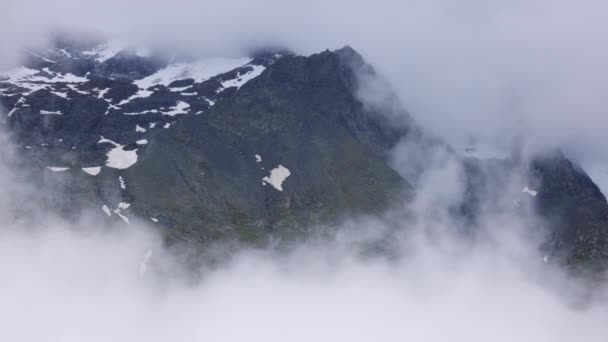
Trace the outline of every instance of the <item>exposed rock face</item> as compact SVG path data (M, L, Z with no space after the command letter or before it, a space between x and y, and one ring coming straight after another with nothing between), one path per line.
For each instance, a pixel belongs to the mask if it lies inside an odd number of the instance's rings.
M306 57L294 56L288 53L258 53L254 58L220 59L167 63L102 46L87 46L85 51L72 47L58 48L45 55L34 54L28 68L12 75L3 83L0 98L10 111L6 123L24 153L41 170L65 181L68 193L107 208L103 213L123 219L133 216L151 218L177 239L204 243L230 238L262 243L281 226L281 238L304 233L314 224L331 222L351 213L380 213L409 188L408 183L386 163L385 154L408 130L391 128L382 116L369 112L355 96L357 84L353 63L364 64L363 60L351 48ZM85 171L100 165L102 170L94 176ZM128 203L129 207L119 208L119 203Z
M472 159L465 162L467 177L467 193L462 208L462 215L475 221L477 212L484 206L496 204L486 202L494 200L499 201L509 194L509 186L513 186L512 179L508 179L508 175L519 175L520 187L514 192L520 194L512 198L513 215L527 203L544 219L531 227L549 235L544 247L545 259L575 268L581 267L603 269L608 259L608 204L605 197L584 170L572 163L559 151L544 156L535 158L525 163L523 168L512 159L496 159L483 161Z
M541 214L549 219L552 229L552 235L550 243L551 248L558 256L566 258L569 264L589 263L596 267L602 268L608 257L608 206L606 202L606 198L585 172L563 156L559 154L554 156L537 159L532 165L532 172L540 179L542 187L538 194L538 209Z
M133 210L157 210L171 224L204 239L231 226L248 238L259 239L280 225L298 231L317 223L335 219L350 212L381 212L409 185L386 162L382 153L396 141L398 134L382 124L382 118L370 118L347 85L354 82L354 75L336 53L325 52L308 58L292 56L279 59L264 73L221 101L207 115L184 117L170 130L156 135L140 162L126 173L127 178L137 180L131 191L138 201ZM166 178L176 180L164 186L157 186ZM175 196L166 196L168 191Z
M109 45L61 43L55 48L40 54L31 52L26 66L0 78L0 102L8 111L3 120L23 155L37 172L40 180L50 177L62 182L61 197L48 205L67 214L81 203L92 203L103 217L129 222L137 216L158 225L171 239L203 244L229 239L265 244L272 235L286 240L305 234L318 223L335 222L346 215L379 213L411 196L414 191L409 175L397 173L387 162L387 153L402 139L426 139L409 117L397 126L380 113L382 109L364 105L356 95L362 81L360 74L374 75L374 71L351 47L304 57L284 52L263 52L247 58L170 61ZM588 176L562 156L535 160L527 172L534 184L522 184L523 195L533 197L539 212L551 222L550 253L573 264L582 261L600 264L607 260L608 203ZM468 181L466 200L455 214L474 220L489 184L506 184L495 171L511 167L511 160L471 161L464 162ZM450 153L455 153L439 141L427 140L422 145L441 145Z

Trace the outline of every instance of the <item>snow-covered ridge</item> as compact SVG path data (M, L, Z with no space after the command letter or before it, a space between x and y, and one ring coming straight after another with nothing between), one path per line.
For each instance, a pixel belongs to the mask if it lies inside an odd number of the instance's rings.
M61 84L85 83L89 80L85 77L80 77L70 73L60 73L54 72L46 68L39 70L28 68L23 66L10 70L0 72L0 83L8 83L17 86L21 89L28 90L19 92L20 95L29 95L36 91L44 89L51 91L61 89L65 89ZM12 93L14 90L7 88L0 88L0 93ZM55 95L66 98L67 93L54 91Z
M180 114L203 114L206 108L214 106L217 100L214 96L207 94L199 94L195 85L207 81L215 77L221 77L215 95L230 87L239 88L262 73L266 67L255 63L251 57L231 58L208 58L187 62L183 61L171 63L149 76L131 81L138 89L135 94L119 101L106 96L113 90L112 82L109 86L91 87L89 82L93 82L101 76L91 77L91 71L84 76L78 76L69 72L57 72L54 65L48 66L51 61L57 65L65 60L91 59L100 65L125 50L128 46L122 42L111 42L83 51L76 51L72 48L50 48L47 54L41 53L29 53L36 58L39 58L47 63L39 67L33 66L23 66L7 71L0 71L0 101L2 96L23 96L18 102L7 105L9 116L18 113L19 109L27 107L27 97L41 89L70 102L73 91L80 95L91 96L107 102L105 114L116 113L126 115L134 115L156 113L172 116ZM157 91L163 91L159 86L176 94L175 104L170 107L149 108L143 111L123 110L123 108L133 108L131 101L152 97ZM41 108L39 114L51 115L74 114L52 108ZM173 81L190 80L186 86L168 87ZM107 79L112 79L111 72ZM203 100L204 106L198 105ZM282 57L276 54L275 59ZM146 132L139 129L140 134ZM171 127L165 123L165 128ZM144 60L137 62L148 63Z
M93 49L82 52L83 55L93 57L98 63L102 63L113 57L128 47L128 45L125 41L113 40L106 43L101 44L93 48Z
M168 87L172 82L182 80L191 79L196 83L200 83L217 76L248 65L252 70L243 74L238 73L235 79L222 81L222 87L217 90L218 93L224 89L230 87L235 87L239 88L250 80L260 75L266 67L263 66L250 64L253 60L247 57L242 58L211 58L189 62L179 62L171 64L151 75L133 82L138 88L138 92L129 98L122 101L117 105L121 106L126 104L137 98L145 98L149 97L154 93L151 89L157 86L163 86ZM181 92L193 87L191 86L185 86L183 87L173 87L168 89L173 92ZM197 92L181 93L185 96L196 96ZM214 103L213 101L207 100L211 107Z
M223 80L222 87L227 88L233 86L239 88L249 80L258 76L265 68L264 66L252 64L253 59L248 57L232 58L212 57L188 62L177 62L169 64L155 73L141 79L134 80L134 84L141 90L135 97L148 97L153 92L144 92L150 88L159 85L167 86L174 81L186 79L193 79L196 84L241 67L250 66L252 70L243 74L238 74L234 80ZM47 67L40 70L24 66L9 70L0 71L0 81L14 84L24 83L31 92L45 88L44 84L53 83L83 83L89 81L88 77L82 77L69 73L61 73L52 71ZM48 54L65 59L93 59L97 65L102 64L129 48L125 42L111 41L85 51L68 51L62 48L49 49ZM55 64L59 62L45 57L40 53L29 52L31 56L35 56L48 63ZM145 49L134 49L136 56L145 57L151 57L150 51ZM173 89L173 91L181 91L190 87L183 87L183 89ZM98 95L103 97L103 92Z
M200 60L193 62L181 62L171 64L160 70L154 74L134 82L140 89L147 89L154 86L159 85L169 86L174 81L186 79L193 79L197 83L202 82L216 76L230 71L250 63L253 59L245 57L246 58L212 58Z
M229 88L237 90L259 75L281 55L231 58L214 57L195 60L180 60L176 58L170 62L152 55L150 50L136 50L122 43L111 43L83 48L68 46L30 53L24 65L5 71L0 70L0 103L7 109L3 123L10 127L19 120L36 120L60 127L68 127L44 136L43 141L23 141L25 149L36 149L43 145L45 149L62 148L73 150L77 159L74 165L66 165L60 160L51 160L42 167L48 173L68 177L80 174L86 177L105 177L112 169L123 170L133 167L138 161L138 155L154 146L153 136L160 129L169 129L184 115L203 115L223 97L222 92ZM285 179L292 173L280 164L261 181L271 189L282 192ZM129 223L129 202L115 203L98 203L105 215ZM105 127L94 133L69 124L81 117L86 121L98 120ZM122 192L127 191L126 179L119 173L116 188ZM99 161L94 163L79 159L82 153L94 153ZM91 134L96 136L103 134L97 143L105 146L91 147L97 142L81 138ZM260 169L265 170L260 156L256 156ZM159 217L151 217L152 222L159 223Z
M235 87L239 89L246 83L251 80L259 76L266 68L261 65L248 65L252 70L247 72L243 74L238 73L236 78L228 80L222 82L223 89L229 88L231 87Z

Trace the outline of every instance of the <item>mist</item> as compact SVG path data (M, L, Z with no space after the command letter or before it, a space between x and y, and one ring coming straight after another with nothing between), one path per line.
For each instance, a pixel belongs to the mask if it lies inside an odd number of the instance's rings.
M605 318L608 311L605 284L568 276L557 262L546 262L542 251L543 231L530 230L539 220L532 210L514 211L510 200L522 195L516 191L506 192L503 200L483 209L473 237L461 234L467 224L449 210L463 200L462 162L438 149L428 159L428 167L418 176L416 198L379 217L351 217L338 226L322 227L329 234L304 240L288 249L240 249L218 264L205 264L194 271L175 250L167 249L158 230L132 218L130 225L103 223L95 212L84 210L77 220L67 220L43 208L38 202L42 189L32 189L13 166L19 159L6 142L0 158L0 183L14 191L11 200L0 201L0 279L2 283L0 317L6 324L0 331L1 340L122 341L206 340L223 341L299 341L348 339L354 341L386 340L465 341L570 341L574 339L603 342L608 334ZM26 202L34 213L24 215L14 204ZM505 175L515 187L522 182L518 172Z
M465 192L463 162L439 147L422 156L415 156L413 142L404 140L393 153L393 166L417 187L413 200L380 217L353 217L337 226L318 228L332 233L322 239L311 238L287 250L241 249L219 265L202 265L193 281L191 265L164 244L160 231L134 219L129 227L98 221L98 214L84 210L78 220L68 220L44 209L38 201L43 190L32 188L19 172L17 155L1 135L0 184L6 191L0 198L0 319L7 324L0 331L0 340L122 341L207 340L215 341L408 340L443 341L605 341L608 335L606 289L604 283L569 276L558 262L548 259L542 247L546 233L530 202L522 201L522 208L513 208L512 201L522 199L523 164L501 175L508 187L484 189L486 202L474 227L451 211L462 202ZM608 82L605 12L608 5L601 1L576 2L539 0L503 3L474 0L453 1L380 1L373 4L344 1L234 1L227 3L204 1L152 1L0 0L4 15L0 24L1 67L17 64L24 49L44 47L53 31L96 35L165 50L183 50L203 56L241 54L260 46L283 46L305 55L350 44L381 74L417 123L431 134L457 146L474 142L486 143L507 151L524 150L531 154L560 148L584 166L591 164L595 181L606 184L608 116L604 114L603 88ZM361 94L367 102L376 94Z
M83 2L73 0L4 2L4 18L0 25L3 65L15 61L23 47L43 44L50 32L93 33L114 39L125 39L133 44L194 51L202 55L240 54L254 47L280 45L305 55L350 44L388 79L414 117L426 128L454 145L472 141L488 143L509 151L515 145L537 150L560 148L584 164L599 159L608 162L608 153L601 147L608 143L604 130L608 127L608 116L604 114L603 86L608 81L607 52L604 34L608 29L602 14L608 9L605 1L593 0L581 4L563 0L512 1L508 3L467 0L455 2L440 0L379 1L372 4L344 1L235 1L228 3L181 0L169 3L161 1L130 1L126 3L112 0Z
M533 261L524 272L507 252L475 251L463 254L442 252L430 244L404 262L365 261L321 247L301 251L286 259L253 252L239 255L230 265L207 273L203 281L195 286L186 286L180 283L161 289L154 285L155 277L137 277L137 266L142 248L141 237L117 236L88 237L63 233L59 228L51 231L46 238L3 237L2 248L3 289L0 315L7 324L0 333L5 340L118 341L145 340L149 341L205 339L220 341L278 341L287 339L298 341L347 339L355 341L383 340L398 341L405 339L435 341L450 339L458 341L569 341L576 339L603 341L606 335L606 304L598 301L591 307L581 308L563 299L552 287L552 282L565 280L550 272L541 272L534 277L525 271L539 270Z

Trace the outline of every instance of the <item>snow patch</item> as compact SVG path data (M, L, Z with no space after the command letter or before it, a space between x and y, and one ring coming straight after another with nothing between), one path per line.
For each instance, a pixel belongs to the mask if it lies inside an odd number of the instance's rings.
M22 107L23 106L19 106L19 104L24 104L26 99L23 97L21 97L17 102L14 108L8 113L8 117L11 117L14 112Z
M118 146L107 153L107 159L106 166L113 168L120 169L126 169L133 165L137 162L137 150L124 150L124 146Z
M130 224L128 217L125 216L122 212L122 210L125 210L129 208L130 206L130 204L125 202L120 202L118 206L114 211L125 223Z
M8 114L9 117L11 117L14 113L16 111L20 108L16 107L12 109Z
M247 65L253 69L243 74L238 73L236 79L227 80L222 82L222 90L227 88L234 87L239 89L246 83L252 79L258 77L266 68L260 65Z
M262 161L262 159L260 155L259 154L255 154L255 158L257 163L263 162Z
M112 109L119 110L120 110L120 107L118 107L109 103L108 102L108 107L104 115L108 115L110 110Z
M187 110L191 107L188 103L182 101L178 101L176 105L176 106L170 108L170 111L166 112L161 112L165 115L174 116L180 114L187 114Z
M114 40L104 44L100 45L96 47L91 50L83 52L82 55L95 56L95 60L99 63L103 63L116 55L126 47L126 43L124 41Z
M102 210L105 211L103 212L107 214L107 216L111 216L111 212L108 206L104 204L102 207Z
M106 166L113 168L120 169L124 169L128 168L133 165L137 162L137 149L133 150L125 150L123 145L118 144L102 136L97 144L106 142L116 146L107 153L107 157Z
M193 79L197 82L201 82L209 79L215 76L232 70L251 62L251 58L211 58L189 63L182 62L178 63L174 63L159 71L154 74L133 82L141 89L147 89L156 85L162 85L167 86L174 81L185 79Z
M71 58L72 58L72 55L64 49L59 49L59 52L63 53L66 57Z
M121 101L118 105L119 106L121 106L128 103L133 100L137 98L146 98L152 95L154 91L150 91L146 89L139 89L137 93L126 99Z
M89 81L84 77L80 77L70 73L61 74L56 72L54 72L47 68L44 68L43 71L50 75L52 78L48 78L40 76L36 77L30 76L29 81L36 81L50 83L81 83Z
M101 170L101 166L96 166L98 167L90 167L82 168L82 170L86 173L90 175L95 176L99 174Z
M0 74L5 80L2 82L8 82L29 90L28 92L24 92L23 95L28 95L38 90L45 89L51 91L53 90L51 86L54 83L82 83L88 80L84 77L80 77L70 73L62 74L52 71L48 68L44 68L42 74L40 71L24 67L20 67L15 69L4 72ZM62 96L57 94L55 95Z
M133 116L134 115L142 115L152 113L158 113L159 111L155 109L151 109L153 110L147 110L140 112L124 112L123 115Z
M136 143L139 145L144 145L148 143L148 140L146 139L140 139L142 140L138 140Z
M54 172L61 172L65 171L69 169L69 167L59 167L47 166L47 170L48 169Z
M126 190L126 184L123 177L121 176L119 176L119 180L120 188L124 190Z
M125 223L130 224L129 219L129 218L122 214L120 211L116 210L114 211Z
M100 136L100 140L96 143L98 144L105 143L109 143L114 145L116 146L118 145L114 142L110 140L105 138L102 136ZM62 140L61 138L60 140Z
M130 207L130 203L124 202L120 202L118 206L119 211L120 210L124 210L129 208Z
M209 98L204 98L207 103L208 103L210 107L214 106L215 102L211 100L207 99Z
M522 191L524 193L526 193L533 197L536 197L538 193L537 191L532 190L527 186L526 185Z
M90 95L90 93L85 91L82 91L77 88L77 85L73 84L70 84L66 86L71 89L73 91L83 95Z
M271 170L270 175L262 179L263 184L269 184L279 191L283 191L282 184L291 174L291 173L288 169L281 165L276 168Z
M99 91L98 98L99 99L103 99L105 100L105 98L104 98L106 93L110 90L110 88L106 88L104 89Z
M67 99L67 93L64 93L55 91L51 91L51 93L57 96L61 97L65 99Z
M191 88L191 86L186 86L184 87L175 87L169 88L170 91L175 92L181 92L187 89Z
M62 115L62 113L58 111L51 111L41 110L40 113L42 115Z
M137 124L135 129L137 133L138 132L142 133L146 132L146 129L138 125Z

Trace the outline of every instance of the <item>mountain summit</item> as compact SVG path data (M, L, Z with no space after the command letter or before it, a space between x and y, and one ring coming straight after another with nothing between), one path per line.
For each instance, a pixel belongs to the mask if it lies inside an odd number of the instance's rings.
M420 147L439 145L450 153L455 153L439 140L427 138L403 109L400 125L376 107L365 105L357 95L367 77L376 77L375 72L354 49L348 47L304 57L284 51L263 51L244 58L172 59L154 57L151 53L114 44L74 44L61 41L47 51L28 51L25 65L0 75L0 102L7 110L3 121L19 151L41 182L50 177L62 185L61 193L70 195L55 198L48 206L68 215L84 204L92 206L107 220L121 220L128 224L135 218L147 220L164 232L170 241L183 241L201 246L228 239L263 245L276 238L286 241L306 234L321 224L334 223L350 215L379 214L412 197L416 191L414 181L396 171L389 162L389 153L403 138L420 142ZM534 160L528 172L540 181L536 187L522 185L524 195L532 197L539 212L551 222L550 254L559 255L568 263L608 261L608 205L605 198L585 172L560 155ZM467 199L460 209L464 216L473 216L480 204L481 185L496 181L482 171L489 168L509 168L509 160L480 161L471 159L467 164Z

